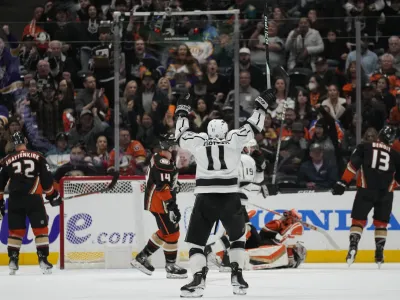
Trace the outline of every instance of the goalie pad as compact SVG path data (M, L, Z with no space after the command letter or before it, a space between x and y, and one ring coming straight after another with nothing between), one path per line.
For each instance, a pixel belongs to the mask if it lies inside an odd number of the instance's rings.
M247 249L246 251L245 270L256 270L271 269L288 266L289 261L288 258L286 246L282 244L278 245L274 245L262 246L252 249Z
M296 243L301 241L301 236L302 236L304 232L304 228L302 224L300 222L296 222L290 226L288 226L282 234L282 238L279 241L287 246L295 245Z

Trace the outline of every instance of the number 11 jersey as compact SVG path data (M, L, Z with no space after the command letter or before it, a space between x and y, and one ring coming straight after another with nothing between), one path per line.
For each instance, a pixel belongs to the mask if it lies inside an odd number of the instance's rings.
M375 142L371 143L363 143L358 145L352 154L350 160L344 173L341 179L349 183L355 175L357 187L375 190L385 190L392 192L397 187L400 182L400 155L397 151L392 149L386 144L379 142Z

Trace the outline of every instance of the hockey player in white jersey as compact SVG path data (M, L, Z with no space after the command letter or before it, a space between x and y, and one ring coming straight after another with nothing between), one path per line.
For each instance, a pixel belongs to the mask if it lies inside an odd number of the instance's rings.
M244 249L245 243L245 222L239 197L238 174L241 153L244 145L254 138L254 134L262 131L266 112L268 108L268 103L276 103L276 98L273 90L268 90L254 100L256 109L243 127L228 132L228 125L224 120L215 119L210 121L207 128L207 133L198 134L190 131L188 116L191 110L189 103L190 95L186 96L185 103L178 103L175 114L177 118L175 136L181 148L185 149L192 153L196 161L196 186L195 190L196 198L185 241L190 244L189 256L191 270L193 274L193 281L181 288L181 297L201 297L204 291L207 272L207 263L204 249L213 225L217 220L221 221L229 236L231 245L229 251L231 263L231 282L234 294L246 294L248 286L247 282L243 279L242 271L245 257Z

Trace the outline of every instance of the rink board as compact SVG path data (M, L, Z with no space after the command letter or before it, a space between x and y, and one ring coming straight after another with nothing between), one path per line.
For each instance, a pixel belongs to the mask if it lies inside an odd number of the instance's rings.
M116 245L126 245L132 248L132 253L137 253L145 244L150 236L157 228L153 216L148 212L143 210L143 188L142 181L132 181L132 193L108 194L89 196L64 202L65 253L78 252L95 253L104 252L105 247ZM325 241L324 236L314 231L306 230L303 238L304 244L308 251L307 262L320 263L330 263L343 262L347 253L349 229L351 224L350 212L352 207L355 192L347 192L342 196L333 196L329 193L312 193L282 194L265 199L260 195L255 195L250 202L279 211L294 208L300 212L304 221L308 222L327 230L342 250L332 250L331 246ZM385 262L400 262L400 205L397 199L400 195L400 191L396 191L392 214L388 232L385 255ZM180 255L182 259L187 258L188 247L184 241L195 197L194 193L180 193L177 200L182 216L180 223L181 233L179 244ZM50 259L54 264L58 261L60 246L60 209L47 206L47 210L49 218L49 237L51 245L51 254ZM374 230L371 211L368 222L359 245L360 250L357 258L358 262L373 262L374 254ZM37 264L36 251L33 234L28 224L29 229L23 241L20 259L20 264ZM8 264L7 249L7 238L8 232L6 215L0 226L0 265ZM258 230L267 222L276 216L270 213L256 208L257 214L250 220ZM220 224L215 237L213 228L209 241L214 240L223 233L224 229ZM248 210L255 208L248 204Z

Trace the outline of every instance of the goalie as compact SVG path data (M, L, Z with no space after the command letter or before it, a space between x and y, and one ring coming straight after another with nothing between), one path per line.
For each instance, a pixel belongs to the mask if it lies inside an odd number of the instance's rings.
M245 269L250 270L254 270L278 268L296 268L305 260L306 254L306 248L299 242L304 230L300 221L301 217L294 209L284 212L282 218L270 221L258 232L254 226L249 222L247 224L246 245L245 243L246 253ZM221 272L229 271L229 258L227 251L230 245L227 236L225 235L214 243L207 246L205 250L209 261L219 267ZM249 219L256 215L256 211L252 210L248 214Z

